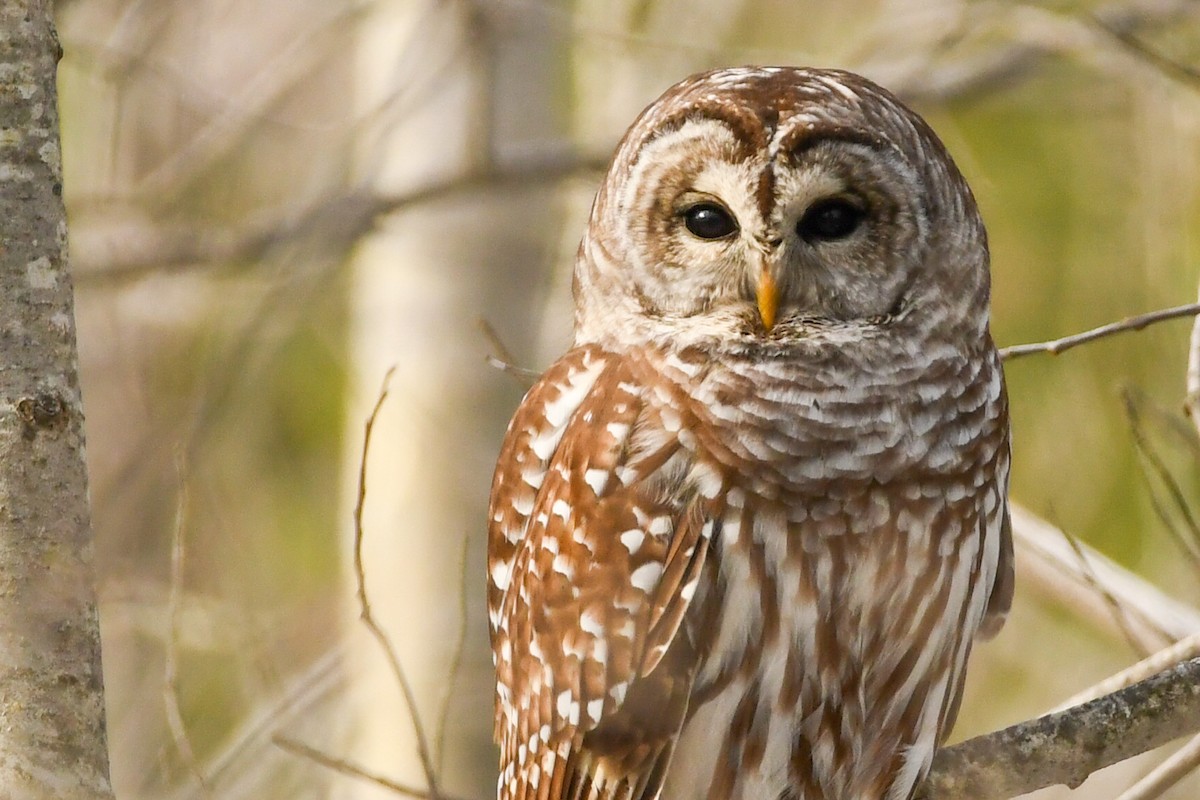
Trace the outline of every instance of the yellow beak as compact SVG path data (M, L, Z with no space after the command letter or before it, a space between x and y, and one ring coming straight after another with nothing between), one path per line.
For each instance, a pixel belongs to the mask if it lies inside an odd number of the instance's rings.
M756 291L757 303L765 330L769 332L775 323L778 303L778 286L773 276L765 269L761 272Z

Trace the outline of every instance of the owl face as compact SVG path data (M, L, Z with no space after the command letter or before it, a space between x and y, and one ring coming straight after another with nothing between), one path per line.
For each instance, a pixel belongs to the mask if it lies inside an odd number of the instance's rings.
M595 204L576 270L577 340L618 337L633 342L772 344L808 341L842 327L884 335L906 325L924 330L986 330L987 244L973 198L942 145L925 123L881 88L849 73L787 68L723 70L694 77L672 88L644 112L623 140Z

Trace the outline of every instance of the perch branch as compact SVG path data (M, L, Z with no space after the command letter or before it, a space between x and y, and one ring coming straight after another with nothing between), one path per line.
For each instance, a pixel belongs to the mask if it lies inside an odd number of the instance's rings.
M1164 671L1148 679L1082 705L1035 719L943 749L935 757L930 777L918 796L924 800L949 800L956 797L977 800L1002 800L1060 783L1075 789L1093 772L1162 745L1174 739L1200 730L1200 657Z

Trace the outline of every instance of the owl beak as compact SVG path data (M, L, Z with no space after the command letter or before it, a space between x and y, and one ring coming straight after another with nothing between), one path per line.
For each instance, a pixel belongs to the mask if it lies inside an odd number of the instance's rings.
M775 324L778 305L778 286L776 281L769 271L763 268L759 278L756 290L757 304L765 330L769 332Z

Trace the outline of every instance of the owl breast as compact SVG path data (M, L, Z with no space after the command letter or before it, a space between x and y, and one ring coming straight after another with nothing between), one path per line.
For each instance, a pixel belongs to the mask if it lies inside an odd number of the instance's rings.
M686 629L702 653L686 717L662 798L907 798L924 775L940 738L951 724L971 642L962 632L979 626L996 575L1003 525L1002 485L996 480L1007 468L1002 387L994 361L951 357L909 370L893 365L888 374L839 381L827 365L806 378L804 365L736 359L706 367L674 356L663 363L663 374L694 381L691 391L658 398L681 406L694 434L691 452L702 473L717 469L727 482L726 507Z

